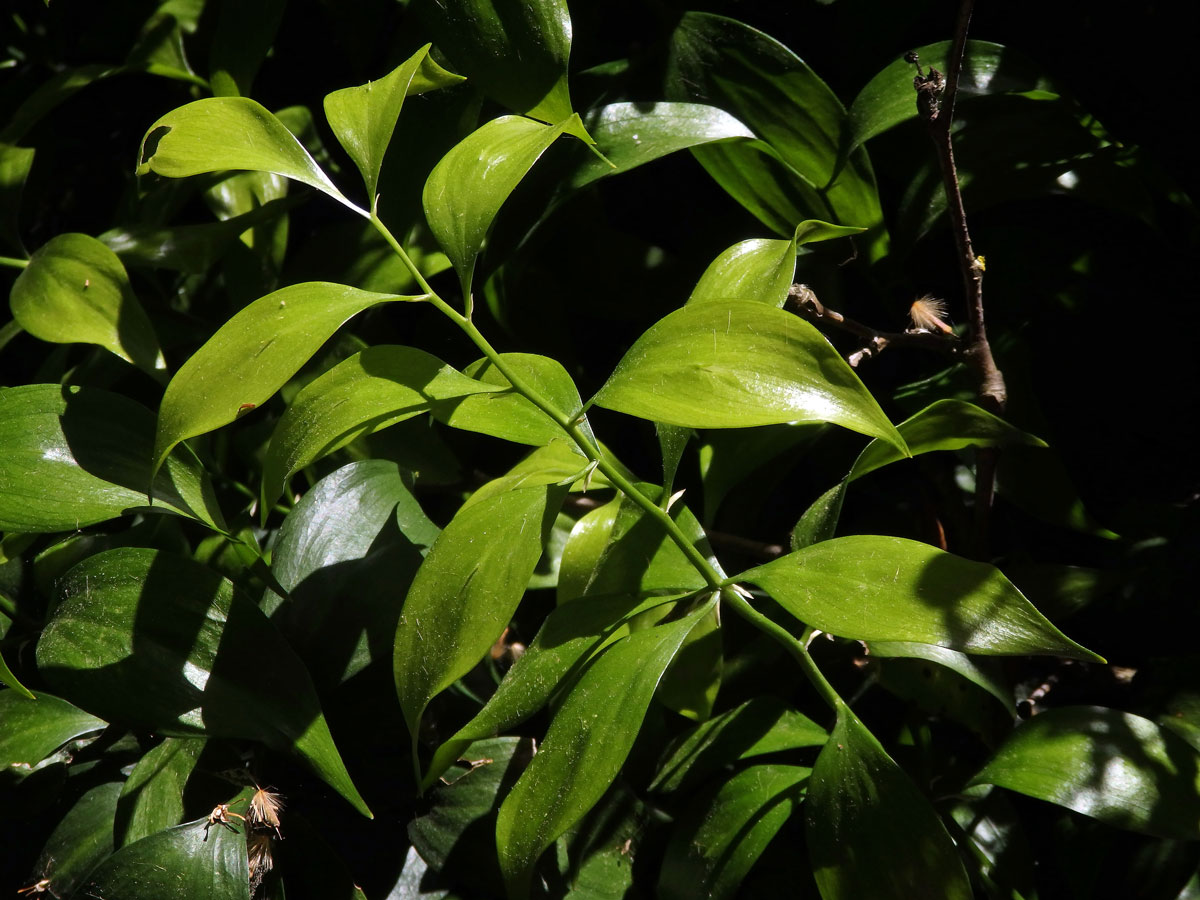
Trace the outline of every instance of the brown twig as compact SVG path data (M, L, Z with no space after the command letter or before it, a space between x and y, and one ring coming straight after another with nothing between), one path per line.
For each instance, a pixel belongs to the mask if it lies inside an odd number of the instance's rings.
M877 355L889 346L907 346L930 350L952 356L959 355L958 339L952 335L938 334L923 331L887 332L876 330L823 305L807 285L793 284L789 290L788 299L790 307L814 323L827 325L853 334L863 339L863 345L848 357L850 364L855 366L864 359Z
M977 398L981 406L998 415L1004 411L1007 399L1004 377L994 360L986 333L982 292L984 264L973 252L954 156L951 129L955 101L974 0L963 0L960 7L946 76L930 66L928 74L923 74L915 52L905 58L917 65L917 75L914 80L918 111L935 146L963 280L968 312L969 330L963 356L977 378ZM975 520L975 552L977 556L986 554L987 534L994 489L996 451L990 448L980 448L976 453Z

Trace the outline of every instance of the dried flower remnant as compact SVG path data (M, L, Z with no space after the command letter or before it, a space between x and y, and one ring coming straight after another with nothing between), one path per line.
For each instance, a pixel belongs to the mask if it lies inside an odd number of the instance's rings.
M279 828L280 823L279 814L284 807L283 796L268 789L256 786L256 790L251 798L246 820L252 828L262 828L274 830L276 836L282 838Z
M913 302L909 314L915 331L953 335L953 329L943 321L946 314L946 306L945 301L929 295L924 295Z
M273 869L272 840L271 835L266 832L252 832L247 839L247 855L250 892L252 896L258 889L266 875Z

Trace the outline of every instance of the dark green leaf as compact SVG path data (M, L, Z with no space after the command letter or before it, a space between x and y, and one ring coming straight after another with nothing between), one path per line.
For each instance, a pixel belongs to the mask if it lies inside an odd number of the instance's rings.
M791 550L800 550L820 542L833 538L844 501L847 488L847 481L841 481L823 494L809 506L793 530L790 539Z
M26 688L19 680L12 671L5 660L2 652L0 652L0 684L10 688L16 693L27 699L32 700L37 699L35 695Z
M149 373L164 373L166 368L153 327L134 294L121 261L108 247L86 234L59 234L36 251L13 285L10 301L14 317L31 335L53 343L95 343Z
M542 446L565 436L561 427L523 396L511 390L470 395L436 404L432 409L438 419L453 427L487 434L510 441L537 446ZM574 419L582 414L582 404L577 390L570 376L559 362L548 357L529 354L507 353L500 356L503 361L565 416ZM489 360L484 359L467 366L464 374L484 383L511 389L510 383ZM585 419L581 425L585 434L592 436L590 427Z
M456 70L463 73L482 90L510 110L550 122L558 122L572 114L566 71L571 45L571 21L565 0L432 0L416 4L440 51L444 52Z
M663 677L657 695L658 701L667 708L695 721L704 721L711 716L721 685L724 665L723 638L719 609L715 608L690 631Z
M206 818L158 832L123 848L113 855L90 876L81 896L127 900L250 900L246 842L244 835L220 825L210 825Z
M661 764L650 789L667 793L698 784L701 780L738 761L766 754L824 745L829 736L826 730L802 714L790 708L775 696L764 694L696 726L675 742Z
M116 808L113 826L118 846L124 846L178 824L184 815L183 791L206 741L198 738L166 738L157 746L148 751L133 768L124 784Z
M952 670L981 688L997 699L1007 711L1013 712L1015 698L1012 690L1003 683L999 673L993 667L957 651L927 643L872 641L869 646L871 656L885 658L898 657L925 660Z
M255 101L244 97L213 97L194 101L161 117L148 130L139 152L138 175L154 172L165 177L176 178L231 169L270 172L307 184L327 194L361 215L370 215L345 197L279 119Z
M23 100L0 133L0 141L8 143L18 143L26 133L48 113L83 88L98 80L120 72L121 68L105 64L91 64L67 69L55 73Z
M688 900L700 896L708 898L734 898L743 879L776 833L796 809L811 770L802 766L756 765L736 773L717 789L696 799L678 821L664 856L656 895L664 900Z
M502 494L460 511L438 537L416 576L406 598L396 631L394 650L394 672L402 709L411 732L416 735L423 710L431 699L475 666L509 623L541 553L542 545L557 513L563 490L534 486Z
M234 421L239 415L269 399L320 347L345 321L367 308L388 301L424 299L361 291L341 284L312 282L293 285L259 298L232 317L181 367L165 390L155 435L154 464L156 470L172 447L186 438L212 431Z
M527 895L536 862L544 849L584 815L602 797L623 764L664 670L691 629L709 612L715 597L680 619L629 635L595 657L560 705L539 750L501 806L497 824L497 848L509 895L514 898Z
M788 460L779 458L790 451L799 457L807 446L827 429L825 425L777 425L745 430L720 430L707 432L703 435L698 454L703 485L703 520L707 525L712 523L722 503L731 490L748 477L761 471L788 468Z
M221 2L210 54L210 76L213 93L218 97L249 96L259 68L271 51L280 22L286 7L286 0L264 0L249 7L235 2Z
M1176 734L1140 716L1102 707L1072 707L1045 711L1020 726L970 783L994 784L1074 810L1113 826L1163 837L1191 840L1200 839L1200 759L1195 750Z
M812 771L806 799L806 833L813 873L824 900L857 900L861 898L906 900L933 894L946 900L970 900L974 896L949 834L927 799L893 761L876 739L846 706L839 705L837 724Z
M669 100L695 100L722 108L750 127L769 149L768 157L744 142L694 148L693 153L733 196L757 214L765 203L775 221L759 216L786 237L802 219L818 218L871 229L866 237L871 260L886 253L887 240L873 172L866 154L860 150L851 155L848 165L840 166L838 152L847 116L842 104L824 82L791 50L764 34L737 21L705 13L686 12L672 36L667 86ZM773 166L772 155L781 165Z
M286 601L270 593L263 603L274 608L272 618L307 665L319 689L328 689L355 674L373 661L390 660L402 599L428 547L438 535L438 528L425 516L394 462L380 459L355 462L336 470L309 490L284 521L272 552L272 574L289 595Z
M322 778L364 814L370 815L345 769L326 724L309 675L290 647L254 604L234 592L231 583L209 568L185 558L140 548L124 548L93 555L71 569L61 583L61 601L38 646L37 662L47 682L84 707L121 722L161 733L184 736L208 735L262 740L276 749L293 751L306 760Z
M0 769L26 773L60 747L72 740L104 729L107 723L44 691L39 691L36 700L27 699L14 689L0 690L0 720L4 723L0 733Z
M605 160L592 154L575 170L570 182L572 189L578 189L598 179L627 171L679 150L702 144L733 138L753 138L753 132L731 115L716 107L693 103L638 103L620 102L601 107L588 115L587 126Z
M662 456L663 470L663 493L669 497L673 492L672 488L675 476L684 451L693 434L691 429L660 423L655 423L656 432Z
M368 348L346 359L313 380L297 394L275 428L263 465L263 507L274 502L291 475L360 437L428 411L434 401L501 389L465 376L424 350L396 345L381 345Z
M122 781L113 781L101 784L85 792L66 813L58 823L43 848L39 861L39 869L45 872L50 881L49 889L57 896L69 897L98 865L112 854L114 847L113 824L119 797L122 790Z
M916 67L903 59L896 59L871 79L855 99L849 111L848 136L848 151L856 148L864 142L917 115L916 94L913 85ZM957 102L981 95L1018 91L1049 90L1053 86L1028 60L1012 49L993 43L972 40L967 43L958 82ZM948 71L947 56L953 41L944 41L916 48L922 67L935 67L944 73Z
M20 235L18 218L21 207L21 197L34 159L35 149L0 142L0 212L0 243L12 252L24 253L23 245Z
M828 421L893 443L904 453L905 443L856 375L814 326L788 313L754 301L736 300L721 304L703 303L686 306L656 323L636 342L595 397L597 405L653 420L691 427L726 428L797 422Z
M94 388L50 384L0 388L0 478L6 487L0 494L0 530L43 533L72 530L129 513L146 511L154 414L127 397ZM221 531L225 526L207 474L190 450L183 446L170 454L166 466L155 475L152 490L155 510L167 510L198 519Z
M1102 661L1100 657L1071 640L1044 618L994 566L961 558L922 543L896 537L861 535L823 541L748 571L737 577L762 587L793 615L811 626L836 635L870 641L911 641L988 655L1049 654L1090 661Z
M426 75L417 86L427 89L449 85L462 81L462 77L448 73L427 57L431 45L427 44L382 79L360 86L342 89L326 96L324 102L326 116L336 136L363 176L366 187L369 206L374 209L380 170L405 98L412 90L417 75L424 70Z
M565 131L579 125L578 116L571 115L554 126L518 116L505 116L486 123L451 149L433 169L424 187L422 201L430 229L458 273L464 296L469 296L474 265L488 231L501 206L541 155Z
M610 501L585 514L574 525L565 545L560 559L559 576L556 592L556 602L560 605L585 595L604 553L608 547L618 514L626 500L619 495Z

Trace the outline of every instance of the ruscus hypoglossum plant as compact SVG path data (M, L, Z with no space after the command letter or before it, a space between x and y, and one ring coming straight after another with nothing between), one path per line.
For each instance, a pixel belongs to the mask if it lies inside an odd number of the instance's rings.
M179 898L657 897L1002 898L1103 895L1079 848L1102 839L1125 878L1172 900L1200 892L1200 710L1187 677L1136 674L1114 614L1169 533L1116 513L1103 528L1080 501L1033 390L1011 267L1035 238L989 219L1012 202L1089 204L1145 233L1193 213L1184 193L1113 136L1031 59L1003 44L967 38L970 2L902 45L883 33L847 76L849 106L798 54L796 23L778 20L790 43L718 12L624 10L645 36L615 39L601 11L560 0L413 0L335 12L319 4L178 2L110 10L92 32L56 1L6 13L21 35L8 48L16 86L0 94L0 230L12 317L0 331L0 790L8 892L108 900ZM1073 245L1054 258L1056 308L1073 315L1095 257Z

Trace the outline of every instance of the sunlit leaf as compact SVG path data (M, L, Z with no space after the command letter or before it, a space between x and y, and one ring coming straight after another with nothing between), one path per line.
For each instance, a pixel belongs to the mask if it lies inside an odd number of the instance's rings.
M296 396L274 429L263 467L263 507L277 499L286 480L296 472L362 436L428 411L434 402L502 388L471 379L423 350L395 345L378 345L351 356L309 383Z
M1063 806L1116 827L1164 837L1188 840L1200 839L1200 758L1192 747L1176 734L1138 715L1101 707L1072 707L1043 711L1020 726L970 783L993 784Z
M600 799L618 773L639 730L648 705L664 671L688 633L709 611L711 599L680 619L629 635L596 657L562 701L538 752L502 804L497 823L497 844L501 866L510 897L520 897L527 893L536 863L543 850L575 823Z
M124 268L115 254L101 242L86 234L59 234L36 251L13 285L10 301L14 317L31 335L55 343L90 343L99 345L149 373L161 372L166 368L153 327L133 292Z
M394 672L402 710L411 732L416 734L424 708L431 699L475 666L507 626L541 554L543 542L556 516L564 489L534 487L510 491L460 511L436 540L414 580L406 598L395 635Z
M169 510L204 522L221 531L225 528L207 473L187 447L175 448L150 485L148 465L153 441L154 414L125 396L94 388L48 384L0 388L0 476L6 488L0 494L0 530L41 533L67 531L147 509L147 493L152 493L155 511Z
M369 215L344 196L299 142L278 118L255 101L245 97L224 96L201 99L176 109L157 120L148 130L139 152L138 176L153 172L166 177L176 178L231 169L270 172L307 184L327 194L361 215Z
M813 873L824 900L857 900L864 897L901 900L928 895L932 891L945 900L970 900L974 896L951 839L932 806L850 709L840 704L836 726L812 770L806 801L806 834Z
M904 441L855 374L815 327L797 317L759 302L739 300L725 303L700 303L687 306L659 321L637 340L596 396L597 405L645 418L689 427L726 428L797 422L830 422L891 442L904 451Z
M666 900L689 900L698 896L709 898L733 898L743 879L774 836L796 809L811 770L806 767L778 765L756 765L739 771L713 791L698 797L678 820L665 853L659 877L657 896Z
M105 729L108 723L87 713L66 701L40 690L36 700L27 699L14 689L0 690L0 719L5 725L0 731L0 769L11 771L28 771L63 745L76 738Z
M1067 637L1035 609L999 570L988 564L961 558L923 543L895 537L862 535L823 541L743 573L737 578L760 586L801 621L832 634L869 641L911 641L987 655L1050 654L1095 662L1102 659Z
M165 390L155 436L153 461L155 470L178 441L222 427L271 397L320 347L345 321L362 311L380 303L424 298L365 292L345 285L315 282L292 285L259 298L232 317L181 367Z
M60 584L61 600L37 647L38 666L49 684L81 706L113 720L160 733L187 737L203 735L256 739L303 757L324 780L366 816L370 814L345 769L324 718L311 681L300 660L256 606L234 591L232 584L210 568L185 558L143 548L122 548L91 556L70 570Z

